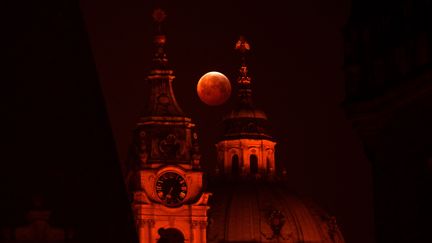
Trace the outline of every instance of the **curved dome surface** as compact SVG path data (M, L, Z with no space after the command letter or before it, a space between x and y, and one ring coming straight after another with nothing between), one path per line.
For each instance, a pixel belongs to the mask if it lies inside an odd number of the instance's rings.
M233 110L228 114L224 117L224 120L240 118L252 118L263 119L267 120L267 118L266 114L262 111L258 109L250 108L239 108L241 109L237 109Z
M220 184L212 189L214 197L211 200L211 207L209 211L208 240L209 243L230 242L246 242L250 243L255 242L286 242L292 243L296 242L319 243L344 243L343 238L336 224L335 218L330 216L310 202L305 201L287 192L286 188L278 184L272 183L260 183L252 182L247 182L224 185Z
M270 132L270 128L268 120L266 114L262 111L249 106L242 106L233 110L229 113L223 118L223 134L221 139L228 140L244 138L257 139L263 139L272 140L274 139Z

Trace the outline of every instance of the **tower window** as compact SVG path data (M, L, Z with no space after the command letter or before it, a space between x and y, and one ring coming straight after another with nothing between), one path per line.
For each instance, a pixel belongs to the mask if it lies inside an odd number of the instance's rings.
M253 155L250 155L250 170L251 174L257 174L258 172L258 159L256 155L255 154L251 154Z
M234 156L233 154L232 161L232 165L231 163L232 171L232 175L234 176L238 176L239 174L240 169L239 162L239 158L237 154L235 154Z

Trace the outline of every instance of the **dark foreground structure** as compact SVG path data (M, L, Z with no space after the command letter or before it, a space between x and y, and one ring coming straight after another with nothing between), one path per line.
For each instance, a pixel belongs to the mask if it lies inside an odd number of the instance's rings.
M3 84L1 89L2 107L1 131L2 135L0 174L0 242L133 242L136 238L132 217L123 184L121 172L100 86L80 10L78 1L8 1L4 4L6 16L4 38L7 42L2 46L6 53L6 67L0 76ZM44 204L39 199L35 206L32 202L32 197L44 199Z
M345 103L346 111L361 139L367 156L372 164L374 191L376 236L377 242L432 242L430 231L431 222L432 142L432 28L431 1L363 1L353 1L351 16L344 32L345 38L345 66L347 95Z

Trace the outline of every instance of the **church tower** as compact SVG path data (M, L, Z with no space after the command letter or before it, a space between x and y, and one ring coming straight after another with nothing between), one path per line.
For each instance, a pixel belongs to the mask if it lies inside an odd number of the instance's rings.
M200 155L195 127L190 118L186 116L177 103L172 88L172 83L174 79L173 70L169 68L167 56L165 52L166 37L161 30L161 24L166 16L162 10L158 9L153 12L153 17L156 24L156 34L154 38L155 51L150 72L147 78L151 90L147 108L137 124L134 134L133 144L128 162L127 176L126 180L128 189L132 197L132 206L138 232L140 243L169 242L182 242L201 243L206 242L207 212L208 208L207 204L210 193L203 192L203 173L200 168Z
M216 145L218 157L218 170L222 170L223 174L232 178L243 178L247 177L254 178L272 178L275 174L275 162L274 155L276 142L273 137L269 134L267 117L264 112L255 108L252 99L251 79L248 75L248 69L246 63L246 53L250 50L250 46L244 38L240 37L236 44L235 49L240 52L242 59L242 63L240 69L240 75L237 81L238 85L238 99L236 107L223 119L223 133L221 138Z
M249 77L245 57L251 47L242 36L236 43L236 48L242 56L242 63L240 69L240 75L237 81L238 85L238 99L235 107L223 120L223 132L220 139L216 144L220 177L212 178L209 182L209 186L214 194L211 198L207 234L207 242L212 243L238 243L242 242L271 243L277 242L282 243L305 242L312 243L345 243L334 216L328 214L314 203L309 200L298 197L291 193L286 181L276 175L274 150L276 143L269 131L269 125L265 113L255 108L252 99L251 78Z

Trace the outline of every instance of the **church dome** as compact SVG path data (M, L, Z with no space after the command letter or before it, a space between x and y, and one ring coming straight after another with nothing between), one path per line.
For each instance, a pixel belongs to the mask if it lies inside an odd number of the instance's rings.
M208 243L229 242L299 242L340 243L344 242L343 238L336 224L335 218L328 215L322 210L309 201L303 200L292 194L287 193L287 189L281 184L274 183L245 182L232 184L219 184L211 189L214 193L210 202L208 233Z
M250 107L240 107L242 108L235 109L233 110L224 117L224 120L236 119L247 118L258 119L262 119L267 120L267 117L265 113L261 110Z
M239 107L236 109L234 109L225 116L223 120L223 131L222 135L221 140L229 140L242 138L259 139L265 139L272 140L274 139L270 131L270 126L266 114L261 110L250 107Z

